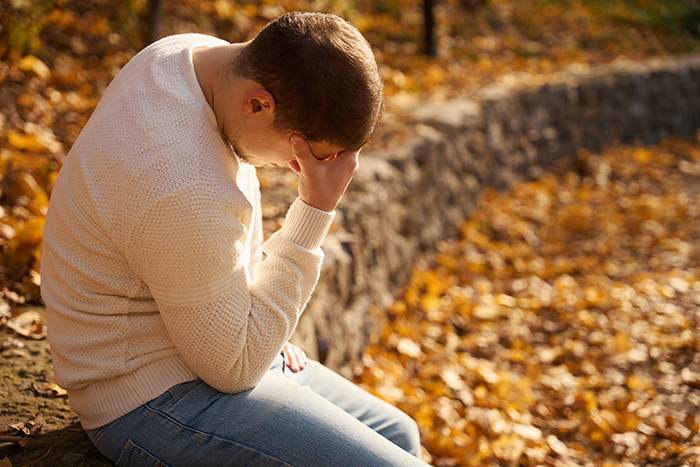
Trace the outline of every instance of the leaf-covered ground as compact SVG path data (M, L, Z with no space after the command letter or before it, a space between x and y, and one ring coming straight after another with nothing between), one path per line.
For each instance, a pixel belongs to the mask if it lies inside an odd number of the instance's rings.
M611 146L596 155L581 150L575 159L564 161L539 180L520 184L507 193L485 192L474 215L462 224L460 238L440 244L435 266L416 269L401 299L391 306L380 339L369 347L355 370L359 384L411 414L419 423L426 448L436 466L522 465L700 465L700 264L697 247L700 235L700 130L691 141L673 137L654 147Z
M670 455L670 465L687 458L697 430L693 409L700 393L696 390L695 329L697 187L692 181L697 175L697 137L690 143L672 139L659 148L610 148L600 154L580 154L573 164L508 194L486 193L480 211L463 226L464 239L444 245L436 269L417 270L403 300L394 305L379 344L370 347L357 373L360 383L397 404L417 418L425 436L425 446L437 465L470 465L479 460L508 465L633 459L637 463ZM26 448L15 462L28 463L44 455L35 449L55 448L39 465L104 463L103 457L79 457L85 438L75 438L75 419L52 384L49 350L41 338L42 325L30 320L11 331L8 320L39 302L41 231L52 187L65 156L116 72L142 47L145 0L0 0L0 321L3 345L0 414L0 432L32 413L59 436ZM250 39L270 18L291 10L326 11L340 15L356 25L371 42L386 85L386 113L371 148L397 145L412 135L409 111L422 103L467 96L480 87L496 83L513 87L539 85L561 71L621 60L700 51L700 0L447 0L435 2L437 57L422 56L422 2L415 0L296 0L231 2L227 0L165 0L160 36L185 32L209 33L233 42ZM292 172L263 170L259 175L266 190L296 183ZM284 209L274 204L264 206L267 234L279 226Z

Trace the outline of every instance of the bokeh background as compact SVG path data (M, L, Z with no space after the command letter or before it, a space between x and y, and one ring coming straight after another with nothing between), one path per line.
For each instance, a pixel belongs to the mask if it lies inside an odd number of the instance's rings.
M655 146L608 146L595 153L582 150L556 165L539 180L520 184L507 193L486 190L473 217L464 221L460 238L440 244L435 262L417 267L402 296L389 309L376 311L383 328L354 369L357 383L403 409L419 421L427 460L436 465L697 465L699 456L700 338L697 333L700 280L697 245L700 235L697 163L700 159L700 133L690 137L673 137ZM331 12L352 22L370 41L386 86L386 112L369 149L396 147L414 135L410 111L423 105L468 96L492 83L515 89L544 85L562 73L615 62L661 59L700 51L700 1L692 0L434 0L434 51L426 50L425 3L414 0L336 0L296 1L162 0L156 35L192 32L211 34L232 42L249 40L271 19L292 10ZM53 183L71 147L112 78L148 41L153 4L143 0L0 0L0 318L4 324L31 305L41 305L41 233ZM261 172L263 186L294 185L293 174ZM29 323L22 336L43 338L41 323Z

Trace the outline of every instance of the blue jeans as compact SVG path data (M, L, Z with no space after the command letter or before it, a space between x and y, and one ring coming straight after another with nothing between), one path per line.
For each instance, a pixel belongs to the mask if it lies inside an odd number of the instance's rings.
M305 369L295 374L286 368L280 355L256 388L236 394L221 393L199 380L176 385L154 400L102 427L88 431L88 436L100 451L120 466L154 466L187 467L206 466L381 467L386 466L407 467L428 465L420 461L420 441L417 426L411 418L395 407L373 396L317 362L309 361Z

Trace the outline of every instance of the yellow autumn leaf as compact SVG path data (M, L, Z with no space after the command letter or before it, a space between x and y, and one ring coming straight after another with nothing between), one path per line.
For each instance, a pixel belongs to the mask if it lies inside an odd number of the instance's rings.
M38 152L45 152L49 151L49 147L44 142L40 136L35 134L22 134L15 131L10 131L7 135L8 143L14 148L20 150L24 150Z
M9 241L10 249L17 251L22 248L26 253L27 249L38 247L42 240L42 234L44 223L44 217L35 216L30 220L18 222L15 227L16 231L15 236Z
M36 57L32 55L27 55L21 59L18 65L18 68L26 72L30 71L36 74L40 79L44 80L48 80L51 76L51 72L49 68L46 64Z
M232 17L235 10L234 8L234 4L226 0L214 0L214 8L217 14L221 18L228 18Z
M638 163L644 165L650 163L652 159L652 155L650 151L645 148L637 148L634 152L634 160Z
M45 190L39 185L34 177L30 173L22 171L16 174L12 192L16 196L24 196L41 206L48 206L49 200Z
M21 94L17 97L17 101L16 101L18 106L26 108L32 108L34 105L35 101L34 97L31 92L28 91Z
M247 16L252 17L256 16L258 13L258 6L254 4L246 4L243 8L243 10L246 14Z
M93 34L98 36L107 37L112 31L107 20L104 16L99 16L90 26L90 32Z

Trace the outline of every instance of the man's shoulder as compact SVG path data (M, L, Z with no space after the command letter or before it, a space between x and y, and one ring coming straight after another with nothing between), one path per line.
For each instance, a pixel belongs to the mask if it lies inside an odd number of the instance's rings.
M173 72L172 66L177 68L187 66L183 59L187 60L187 56L191 56L191 50L201 46L211 46L227 44L227 42L212 36L195 33L177 34L165 37L151 44L136 54L124 67L116 77L115 82L137 76L141 73L149 74L153 68L163 66Z
M184 34L175 34L162 38L145 48L144 51L150 50L163 50L176 51L191 47L205 46L224 45L229 43L214 36L197 33L186 33Z

